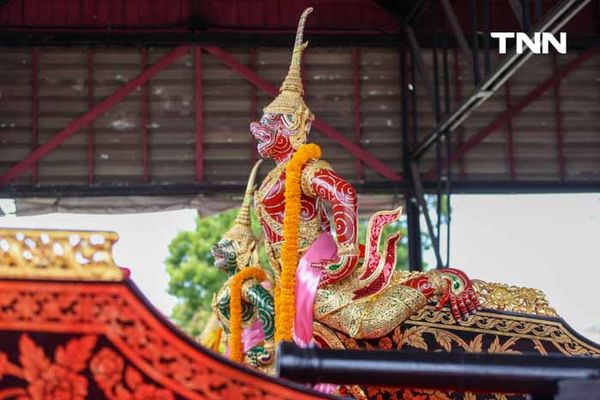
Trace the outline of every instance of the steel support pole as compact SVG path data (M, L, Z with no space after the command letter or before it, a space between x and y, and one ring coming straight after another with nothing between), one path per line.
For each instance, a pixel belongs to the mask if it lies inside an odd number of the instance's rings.
M481 80L480 72L479 51L479 32L478 13L477 2L480 0L470 0L470 8L469 6L471 20L472 38L472 43L473 61L472 65L473 69L473 77L474 85L477 86L480 84Z
M196 182L202 182L204 179L204 122L203 91L203 83L202 48L199 46L195 46L193 50L194 62L194 94L195 116L195 178Z
M422 271L423 269L421 232L419 207L413 188L405 190L405 201L407 220L408 246L408 251L409 271Z
M541 19L542 13L542 0L535 0L534 5L534 10L535 22L537 23Z
M362 134L361 123L361 92L360 69L360 56L357 48L353 48L352 53L353 99L354 115L354 140L356 144L360 146L361 134ZM361 181L364 179L361 160L357 159L355 162L356 176L356 181Z
M411 175L416 196L421 211L425 219L428 231L436 259L437 264L437 268L441 268L443 265L439 244L439 239L434 229L433 223L431 219L426 201L424 195L424 190L417 164L413 162L410 165Z
M452 183L452 169L448 168L446 172L445 190L446 219L446 258L445 260L447 268L450 264L451 240L451 231L452 209L451 205ZM444 97L444 114L450 113L450 78L448 54L448 45L446 33L446 22L444 18L442 18L442 28L443 38L442 42L443 50L443 55L442 59L443 63L443 75ZM450 135L444 136L445 142L445 160L449 159L452 148L452 144Z
M517 19L519 25L523 30L523 16L522 5L520 0L509 0L509 4L514 14Z
M507 155L510 180L514 181L516 177L516 170L514 152L514 136L512 122L512 118L509 117L506 122ZM507 81L505 85L505 108L507 111L511 109L512 105L511 94L511 82Z
M409 26L406 29L408 41L412 52L412 56L413 62L420 77L422 81L428 97L430 101L432 109L435 109L435 105L434 90L433 85L429 76L428 76L422 56L422 51L419 45L413 28Z
M553 93L556 137L557 147L557 159L559 167L559 173L561 181L564 181L566 177L566 165L564 148L563 127L563 119L560 89L560 82L557 82L554 86ZM552 54L552 63L553 73L557 75L558 69L558 62L556 54Z
M447 132L451 132L467 118L472 111L476 109L497 91L533 54L528 48L520 54L514 50L506 58L489 76L484 82L475 89L473 93L464 100L456 110L445 117L416 147L412 155L415 160L420 158L435 142L437 137ZM534 27L533 31L540 32L556 33L584 7L592 0L563 0L551 10L541 22Z
M87 53L87 93L88 111L92 109L94 105L94 54L92 48L88 48ZM88 183L90 184L94 183L95 158L94 133L93 121L88 126L87 155Z
M484 56L484 72L483 74L485 78L489 74L491 66L490 53L490 13L489 0L482 0L482 12L483 16L482 19L483 36L482 41Z
M454 86L454 97L453 102L454 106L458 106L462 100L462 96L461 71L460 66L458 58L459 55L456 49L454 49L453 54L453 64ZM456 141L458 146L462 145L464 141L464 127L458 126L456 134ZM459 160L459 179L464 180L466 175L464 158ZM448 134L448 141L452 144L452 136ZM450 157L448 155L445 162L447 163ZM446 116L447 114L450 112L446 112Z
M251 120L253 121L257 120L257 105L258 99L256 86L250 83L250 112ZM256 48L250 48L248 56L248 67L254 70L256 67ZM258 152L256 146L252 146L252 152L251 156L252 160L252 166L257 161L259 157Z
M146 81L141 87L141 113L140 117L141 133L142 169L143 173L142 178L143 182L149 182L149 169L148 126L148 105L149 93L148 82ZM142 48L141 55L141 69L143 72L146 68L148 63L148 52L146 48Z
M531 27L530 9L529 0L521 0L522 2L522 11L523 15L522 17L523 25L523 29L525 32L529 32Z
M400 78L401 90L402 122L403 174L406 178L406 189L404 190L405 210L407 217L408 251L408 264L410 271L422 271L422 250L419 208L412 184L412 175L410 171L410 145L408 121L409 116L408 107L408 89L406 49L401 49Z
M457 161L473 148L483 141L486 137L495 132L514 116L518 114L531 103L557 84L587 60L600 52L595 48L590 48L582 53L576 58L572 60L555 74L550 77L532 90L523 98L509 109L502 113L486 126L473 135L458 148L454 151L450 160L446 160L445 164L442 168L447 168L451 163ZM435 172L433 169L427 172L426 179L433 179Z
M442 5L449 23L459 47L465 59L468 63L470 68L473 69L473 61L471 51L463 31L460 26L460 24L452 7L449 0L442 0Z
M38 141L39 131L38 127L39 107L39 70L38 53L37 48L32 48L31 63L32 67L31 76L31 151L35 151L38 146ZM38 167L37 162L32 165L31 177L33 184L37 184L38 178L37 173Z
M439 80L438 40L437 39L438 35L437 6L437 2L431 2L432 32L433 43L432 48L433 74L434 92L434 116L436 125L441 118L440 85ZM436 142L435 149L436 186L436 236L439 240L441 236L442 208L442 194L441 155L442 136L440 136ZM438 239L437 246L437 252L441 254L440 242Z

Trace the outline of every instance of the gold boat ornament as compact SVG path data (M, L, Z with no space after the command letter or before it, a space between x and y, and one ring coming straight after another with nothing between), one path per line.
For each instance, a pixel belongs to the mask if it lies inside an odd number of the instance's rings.
M124 279L124 271L115 264L112 253L112 248L119 236L113 232L88 231L47 230L0 229L0 278L54 279L118 281Z

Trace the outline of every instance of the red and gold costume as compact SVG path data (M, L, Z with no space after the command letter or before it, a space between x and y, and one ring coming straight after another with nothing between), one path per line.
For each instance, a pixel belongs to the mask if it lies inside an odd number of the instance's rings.
M440 270L410 278L395 272L396 246L400 236L395 234L385 238L382 253L378 249L383 228L399 218L400 210L377 213L370 221L365 250L359 249L357 233L357 195L352 185L338 175L326 161L312 159L305 164L301 171L300 216L298 227L298 257L303 257L320 236L329 232L335 239L336 250L333 256L311 260L311 267L320 270L318 288L314 296L314 319L354 337L377 337L385 334L428 303L431 298L438 297L440 306L450 301L455 318L461 319L476 311L478 304L471 282L464 273L453 269ZM286 165L300 147L306 143L314 116L303 99L304 93L300 71L302 54L308 43L303 42L303 30L306 17L313 10L309 8L301 16L289 70L277 97L265 108L261 120L250 123L250 131L258 143L258 152L264 158L272 158L276 165L268 174L255 194L256 212L264 231L267 253L279 283L281 268L281 250L284 239L283 227L286 216ZM326 204L331 207L331 222L325 209ZM302 281L302 277L297 275L296 280Z
M307 16L313 9L309 8L301 16L290 68L278 96L267 106L263 109L264 114L260 121L251 123L250 130L257 141L259 154L265 158L272 158L277 166L269 173L256 193L255 206L265 234L267 248L274 270L279 271L280 246L283 240L283 221L285 214L285 204L284 193L286 164L300 146L305 143L314 116L303 100L303 88L300 71L302 53L308 44L302 42L304 24ZM357 201L355 189L346 181L334 172L327 162L319 160L311 160L302 171L302 185L300 237L300 247L303 252L312 244L321 233L330 230L330 224L324 206L324 202L331 205L334 230L337 238L339 259L333 267L326 269L322 284L332 283L344 278L356 267L358 260L357 233Z

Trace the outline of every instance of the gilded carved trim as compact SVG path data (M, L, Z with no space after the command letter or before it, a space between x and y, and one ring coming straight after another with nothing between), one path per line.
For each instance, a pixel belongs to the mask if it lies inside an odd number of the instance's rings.
M114 262L112 254L112 248L119 236L113 232L33 230L11 229L0 229L0 278L54 279L118 281L124 279L124 273Z
M600 357L600 346L581 337L560 318L554 317L519 314L485 309L463 321L456 323L449 308L437 310L432 306L427 306L384 337L371 339L356 339L323 325L314 324L315 336L318 342L337 349L381 349L401 351L407 350L426 352L461 352L478 353L531 354L550 355ZM403 389L374 386L360 386L368 398L380 398L436 400L445 399L478 400L523 400L525 396L514 394L482 394L431 391L422 391L415 389Z
M484 307L498 310L529 314L549 316L558 316L556 311L549 303L545 295L542 291L537 289L520 287L497 283L489 283L477 280L473 280L473 284L479 298L480 302Z
M433 307L428 306L405 322L407 325L424 326L426 331L433 333L440 329L454 331L461 331L510 337L516 340L527 339L536 342L548 342L563 354L570 356L600 356L600 349L592 344L582 340L571 332L560 320L546 319L531 317L504 314L482 311L457 324L448 309L437 310Z
M0 341L0 351L13 356L11 360L24 360L19 355L19 346L6 339L31 332L41 333L48 341L40 345L47 353L56 341L55 337L87 335L98 338L97 355L102 354L104 348L112 349L114 354L97 363L98 369L91 365L84 372L90 382L97 380L96 375L100 372L111 382L121 386L115 379L124 376L125 384L129 386L118 389L115 396L76 396L71 399L91 398L98 399L169 399L165 396L153 395L147 391L134 395L138 385L131 385L128 379L127 366L143 375L147 383L155 384L157 390L164 389L172 392L176 399L198 399L219 400L226 399L315 400L324 398L319 394L249 370L240 365L234 364L214 353L206 350L174 328L164 318L150 308L128 282L108 282L100 284L88 282L76 282L68 283L35 281L23 282L0 280L0 333L5 340ZM63 388L71 383L59 381L64 375L55 375L53 370L44 366L37 369L55 385L59 394L64 393ZM75 365L75 356L84 357L85 353L80 347L67 344L62 348L70 350L67 360L70 366ZM116 372L114 367L120 364L115 355L126 363L122 375ZM37 355L40 351L23 351L26 356ZM0 353L0 367L7 361ZM5 387L8 382L0 380L0 387ZM55 397L43 395L39 398L50 399ZM61 339L59 345L65 344Z
M473 286L477 294L479 302L484 308L525 314L555 317L559 317L557 311L551 306L545 294L540 289L529 288L499 283L486 282L474 279ZM396 271L396 273L402 281L410 279L421 274L417 272Z

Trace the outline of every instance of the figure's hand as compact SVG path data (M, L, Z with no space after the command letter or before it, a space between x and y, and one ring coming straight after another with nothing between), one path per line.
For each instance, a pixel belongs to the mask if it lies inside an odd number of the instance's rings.
M272 364L275 358L275 351L274 346L269 346L268 344L264 346L256 346L248 350L245 355L245 363L254 367L264 367L268 366Z
M440 309L449 302L452 313L457 322L467 318L478 311L481 307L471 281L463 271L451 268L439 269L445 281L446 286L440 296L436 308Z
M323 270L323 274L320 282L320 286L325 286L329 284L343 279L351 273L359 262L359 255L345 255L334 258L336 259L322 260L310 264L315 268Z

